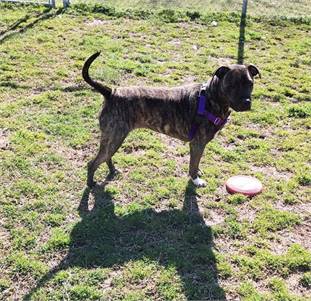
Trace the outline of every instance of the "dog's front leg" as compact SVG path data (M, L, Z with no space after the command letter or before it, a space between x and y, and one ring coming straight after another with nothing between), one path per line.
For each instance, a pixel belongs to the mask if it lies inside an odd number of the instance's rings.
M195 186L201 187L206 186L206 182L203 180L199 178L199 166L200 160L203 154L206 144L196 141L194 142L190 142L190 162L189 173L192 180Z

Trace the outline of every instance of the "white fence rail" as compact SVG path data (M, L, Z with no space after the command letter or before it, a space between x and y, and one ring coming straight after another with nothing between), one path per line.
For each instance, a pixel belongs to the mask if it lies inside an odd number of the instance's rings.
M56 7L56 0L44 0L46 1L40 0L0 0L0 2L5 2L18 3L33 4L37 4L47 6L54 8ZM63 5L64 7L68 7L70 3L70 0L63 0Z

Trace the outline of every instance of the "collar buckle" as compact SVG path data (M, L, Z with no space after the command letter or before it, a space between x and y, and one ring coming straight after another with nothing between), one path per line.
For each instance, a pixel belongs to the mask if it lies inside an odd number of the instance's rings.
M220 117L216 117L213 123L214 123L214 125L218 126L222 125L223 121Z

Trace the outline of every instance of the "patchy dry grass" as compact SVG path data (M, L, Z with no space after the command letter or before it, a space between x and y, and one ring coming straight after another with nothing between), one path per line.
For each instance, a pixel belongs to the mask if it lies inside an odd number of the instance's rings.
M90 70L93 76L112 85L146 84L153 85L176 85L191 81L204 82L221 63L236 63L239 17L234 15L202 13L192 20L186 12L157 11L152 14L136 11L119 13L112 9L77 6L66 11L2 5L0 19L1 42L0 81L0 154L1 158L0 215L0 294L2 300L175 300L309 300L311 255L310 250L310 141L311 49L310 22L306 19L249 19L246 34L246 61L256 64L262 70L262 79L256 82L254 94L254 109L247 113L233 113L232 120L207 147L201 167L208 182L207 187L196 191L187 181L188 145L146 130L133 131L115 157L116 164L122 172L116 179L91 193L85 188L86 162L96 153L98 138L97 115L102 103L102 98L83 83L80 73L85 58L100 48L102 55ZM224 181L230 176L239 173L257 176L264 183L264 193L252 199L228 195L223 188ZM104 179L107 170L104 165L96 175ZM211 20L217 20L218 26L210 26Z
M174 9L179 8L193 11L208 12L233 12L240 13L243 1L239 0L207 0L203 1L197 0L136 0L90 0L87 1L95 4L98 3L115 6L124 9L132 8L137 9ZM254 16L258 15L275 16L283 16L300 17L304 16L306 17L311 15L310 3L306 0L291 1L289 0L261 0L257 1L248 1L248 13ZM78 0L71 0L72 4L80 3L84 1Z

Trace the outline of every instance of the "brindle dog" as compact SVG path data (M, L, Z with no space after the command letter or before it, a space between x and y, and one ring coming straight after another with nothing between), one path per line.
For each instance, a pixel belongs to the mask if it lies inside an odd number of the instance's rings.
M97 52L87 59L83 68L83 76L84 80L103 95L106 99L99 117L99 121L101 132L101 140L98 154L88 165L87 185L92 188L95 184L94 179L94 173L101 163L106 162L112 175L116 170L111 159L131 130L139 128L147 128L184 141L190 141L190 164L189 173L193 182L197 186L204 186L206 182L199 178L199 163L206 144L212 139L220 128L197 114L198 99L202 84L193 84L171 88L129 87L120 87L113 89L91 79L88 72L90 65L101 53ZM233 65L219 67L207 84L206 94L207 92L206 109L210 112L223 120L230 115L229 106L236 111L247 111L251 109L251 95L253 88L254 77L260 73L254 65ZM191 141L189 135L191 128L194 123L198 125L195 135Z

